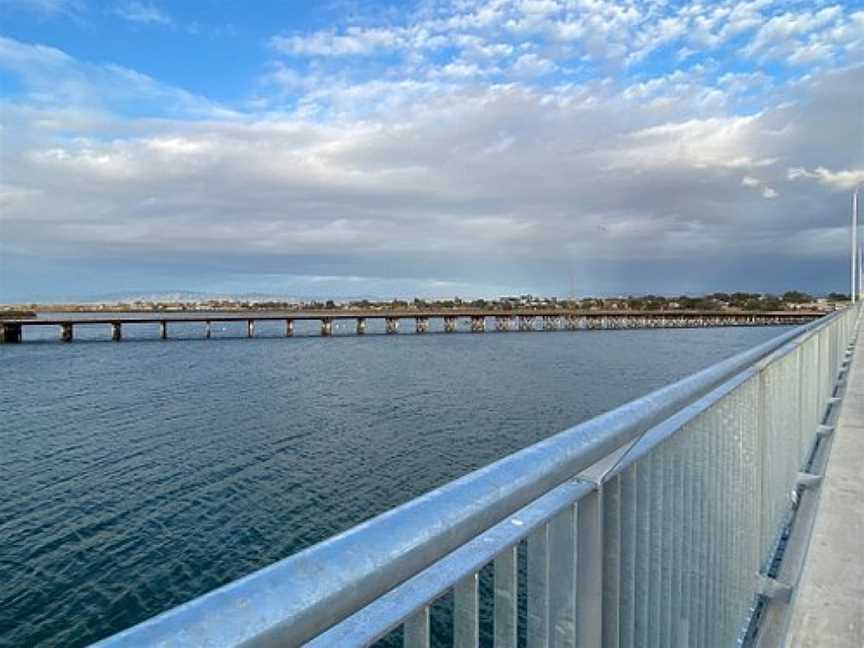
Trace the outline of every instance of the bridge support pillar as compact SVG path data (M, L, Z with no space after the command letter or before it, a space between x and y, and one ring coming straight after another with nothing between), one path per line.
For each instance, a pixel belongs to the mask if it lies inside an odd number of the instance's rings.
M534 316L519 316L519 330L524 332L527 331L534 331Z
M471 322L470 329L472 333L480 333L485 332L486 328L486 320L485 316L480 316L476 315L471 317Z
M66 342L71 342L73 339L73 324L69 323L67 324L65 323L60 325L60 333L59 337L61 341Z
M357 335L362 335L366 333L367 327L367 323L366 318L362 317L358 317L356 321L356 331Z
M111 337L113 341L120 341L122 338L122 326L120 322L111 322Z
M255 331L255 321L250 319L251 320L247 320L247 337L251 338L254 337Z
M395 334L398 332L399 322L399 318L393 317L386 317L385 320L385 329L387 334Z
M159 322L160 338L164 340L167 339L167 321L164 320Z
M321 321L321 337L327 337L332 336L332 326L333 322L331 318L322 318Z
M0 343L20 343L22 339L22 326L19 324L4 323L6 324L0 324Z
M556 316L543 316L543 327L545 331L557 331L559 328L559 318Z
M211 322L206 320L205 324L204 335L205 339L210 339L211 337Z
M496 316L495 321L496 331L503 332L511 330L512 320L513 318L509 316Z
M288 319L285 326L285 333L286 337L292 337L294 334L294 320Z
M447 333L452 333L456 331L457 322L457 318L453 316L446 316L443 318L444 324L444 331Z
M422 334L428 332L429 328L429 317L416 317L415 320L415 329L417 334Z

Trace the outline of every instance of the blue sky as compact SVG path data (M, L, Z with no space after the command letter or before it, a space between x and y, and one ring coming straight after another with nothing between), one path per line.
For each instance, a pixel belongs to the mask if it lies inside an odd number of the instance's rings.
M288 2L0 0L0 302L44 300L144 292L268 293L293 297L492 296L519 292L596 294L844 288L849 194L864 175L864 3L781 0L725 0L718 2L574 0L460 0Z

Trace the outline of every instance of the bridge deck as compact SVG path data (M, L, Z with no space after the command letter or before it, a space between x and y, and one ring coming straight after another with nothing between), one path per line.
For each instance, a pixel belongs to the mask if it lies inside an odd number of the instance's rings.
M826 312L816 311L697 311L680 310L670 311L630 311L512 310L453 309L429 311L347 311L343 310L323 311L290 311L282 312L254 311L233 313L217 312L169 312L144 314L131 312L114 314L78 313L69 313L59 317L31 319L3 319L1 323L26 326L58 326L64 324L108 324L119 322L126 324L156 324L162 322L192 323L246 321L282 321L286 320L303 321L327 319L333 320L368 319L402 319L425 318L439 319L447 317L466 318L482 316L490 318L501 317L571 317L593 319L612 318L647 319L734 318L750 317L761 318L769 317L791 322L804 321L824 316Z
M857 648L864 646L864 337L860 336L864 323L864 318L859 323L859 340L855 349L828 464L808 554L794 606L786 645L804 648L808 647Z

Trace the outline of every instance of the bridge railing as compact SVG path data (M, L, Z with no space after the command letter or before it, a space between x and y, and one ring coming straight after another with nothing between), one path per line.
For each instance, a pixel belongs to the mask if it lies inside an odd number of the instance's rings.
M526 633L529 646L717 646L743 641L771 581L796 491L806 482L809 459L828 428L824 423L860 312L853 307L811 323L513 454L305 550L103 641L102 646L184 645L365 646L401 627L405 646L430 646L430 606L445 594L452 602L451 627L443 634L457 646L478 645L480 608L491 609L495 646L516 646L519 633ZM481 570L490 581L481 589Z

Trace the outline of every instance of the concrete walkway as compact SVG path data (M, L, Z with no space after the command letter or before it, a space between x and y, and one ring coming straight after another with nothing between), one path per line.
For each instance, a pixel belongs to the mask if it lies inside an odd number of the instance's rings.
M860 332L853 358L850 373L829 458L811 541L793 610L786 645L794 648L817 647L844 648L864 648L864 331Z

